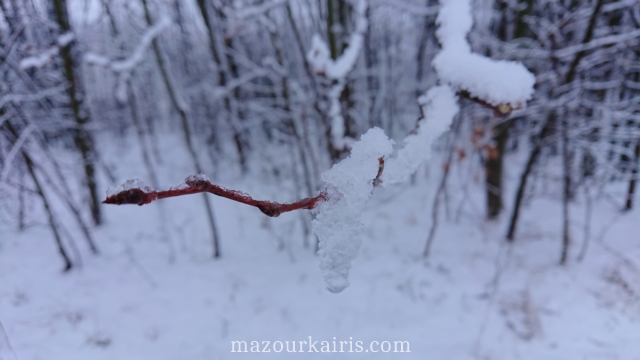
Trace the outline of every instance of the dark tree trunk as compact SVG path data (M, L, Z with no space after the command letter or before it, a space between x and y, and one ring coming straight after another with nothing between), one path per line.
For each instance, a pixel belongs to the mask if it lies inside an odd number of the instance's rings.
M640 139L636 143L634 150L634 157L633 161L634 161L632 172L632 176L629 182L627 193L627 197L624 209L628 211L633 208L633 200L635 193L636 184L639 171L640 163Z
M503 199L502 195L503 191L502 180L504 156L510 128L513 121L504 121L493 127L493 145L489 150L485 164L485 177L487 200L487 218L491 220L497 218L503 207Z
M89 112L84 107L82 101L84 97L82 86L82 81L73 54L73 41L60 48L60 53L63 63L63 74L68 84L67 93L76 127L73 133L74 141L76 147L80 152L84 169L85 184L88 188L90 203L90 208L94 224L99 225L102 221L100 203L98 193L98 188L96 179L94 142L91 133L85 128L89 120ZM53 0L53 9L54 15L62 33L67 33L71 31L67 8L66 0Z
M164 83L173 107L177 112L180 119L186 146L195 168L196 172L202 173L203 169L197 156L194 146L186 110L180 102L167 68L167 65L157 40L154 38L152 42L152 48ZM208 196L203 194L203 199L212 235L213 257L217 258L221 256L217 228L215 221L212 204ZM142 0L145 18L148 26L153 26L153 23L147 2L149 0Z

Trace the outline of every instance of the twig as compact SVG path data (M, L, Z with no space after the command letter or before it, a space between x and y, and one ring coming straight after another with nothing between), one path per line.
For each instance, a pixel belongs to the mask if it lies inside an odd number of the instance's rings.
M126 204L136 204L141 206L152 202L153 201L167 198L206 192L248 205L256 207L266 215L272 217L276 217L285 212L302 209L312 209L317 206L318 202L326 199L326 194L323 192L312 198L307 198L291 203L279 203L261 200L256 200L245 194L239 191L227 189L213 184L206 180L187 180L186 184L188 187L180 189L173 189L157 191L146 191L136 188L125 190L109 197L102 203L119 205Z
M209 193L248 205L256 207L264 214L271 217L276 217L283 213L303 209L311 210L323 201L327 200L327 193L323 191L314 197L306 198L290 203L280 203L263 200L257 200L242 192L225 188L211 183L210 181L202 179L188 179L184 182L188 187L157 191L155 190L143 190L139 188L128 189L107 197L102 203L107 204L121 205L126 204L136 204L140 206L151 203L153 201L173 197L202 193ZM384 168L384 159L378 158L379 168L376 177L373 181L374 187L381 183L380 178Z

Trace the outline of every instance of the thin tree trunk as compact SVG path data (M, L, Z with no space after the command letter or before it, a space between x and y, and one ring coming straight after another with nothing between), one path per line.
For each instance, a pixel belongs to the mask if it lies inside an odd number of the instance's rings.
M502 183L504 158L506 145L512 121L502 121L492 129L494 146L490 148L485 164L485 176L487 203L487 218L491 220L496 219L503 208L503 200L502 196L503 188Z
M31 159L25 151L21 151L29 173L36 188L36 191L42 200L44 208L47 214L50 228L53 234L58 250L64 261L64 266L63 270L66 272L72 269L73 265L68 254L64 247L58 226L56 222L55 216L38 178Z
M562 122L562 148L563 170L563 202L562 206L563 226L563 238L560 264L563 265L566 263L568 256L568 251L570 243L570 235L569 202L571 199L571 155L569 151L568 124L568 121L565 117Z
M48 145L41 133L38 133L37 140L44 154L51 165L57 178L63 190L59 190L55 184L55 182L46 172L42 172L45 180L65 203L74 216L75 220L83 235L90 249L93 254L98 254L99 252L88 226L82 216L82 213L79 207L73 202L73 194L67 183L68 180L64 176L57 160L53 154L52 154ZM17 106L13 106L14 111L18 114L27 125L30 124L26 115L21 108Z
M168 93L171 103L178 113L181 123L186 146L195 167L196 172L202 173L203 169L198 158L192 141L187 114L182 104L179 99L166 67L166 63L156 38L152 40L152 48L158 64L162 78ZM212 204L208 196L204 193L202 196L206 210L208 221L211 229L213 250L213 257L217 258L221 256L217 228L215 221ZM152 26L153 24L148 6L147 0L142 0L144 10L145 18L147 25Z
M640 166L640 140L637 140L634 151L633 168L632 173L631 171L632 176L629 182L627 193L627 197L625 205L625 210L630 211L633 207L633 202L638 174L639 173L638 169Z
M546 138L552 131L556 123L556 115L553 109L544 123L540 133L536 135L536 140L531 151L522 174L514 202L514 206L506 238L510 243L514 240L516 228L519 216L520 209L527 183L528 178L532 171L535 164L539 157ZM593 11L591 15L585 35L581 43L584 44L588 43L593 37L596 21L604 0L597 0ZM567 84L571 82L575 79L577 68L580 62L585 55L587 51L580 51L575 56L561 84Z
M511 242L514 240L516 228L522 203L527 185L528 179L541 153L544 141L555 126L556 120L556 114L552 111L548 116L542 129L536 136L532 151L531 151L520 179L517 191L507 234L506 239Z
M60 48L60 55L63 61L63 74L68 84L67 93L74 120L76 124L76 128L73 132L74 142L81 155L84 171L85 183L88 189L90 201L90 209L93 220L96 225L100 225L102 221L100 202L98 195L98 187L96 178L94 158L95 154L94 143L92 136L86 128L86 124L90 121L88 111L83 107L82 100L84 96L82 88L82 81L72 53L73 41ZM67 33L71 31L67 8L66 0L53 0L53 8L55 17L62 33Z
M216 40L216 35L209 13L206 0L197 0L197 4L207 31L209 46L214 62L218 71L218 77L219 85L224 88L234 75L233 69L237 75L237 69L233 63L231 55L226 56L226 63L223 59L219 52ZM224 95L223 102L226 111L229 117L228 120L233 133L233 139L238 155L241 168L246 171L247 162L245 145L243 142L241 132L237 129L236 118L239 118L242 114L238 112L236 101L239 95L239 91L237 87L230 94ZM231 41L229 38L229 46Z

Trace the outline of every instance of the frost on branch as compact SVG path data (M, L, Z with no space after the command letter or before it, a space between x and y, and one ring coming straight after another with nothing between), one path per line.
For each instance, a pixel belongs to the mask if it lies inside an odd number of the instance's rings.
M56 44L48 49L47 49L36 55L24 58L20 61L19 65L21 69L37 68L38 69L43 67L50 63L53 58L59 54L60 48L65 47L75 39L75 34L69 32L59 36L56 40Z
M328 290L334 293L340 292L349 286L348 277L351 262L356 256L361 244L360 236L361 230L361 213L370 196L373 189L373 180L377 175L379 168L377 159L389 155L392 151L392 142L380 128L373 128L366 133L352 146L351 155L322 174L322 180L326 183L325 200L317 205L314 211L318 214L313 222L313 230L319 239L319 249L320 267Z
M472 97L477 98L495 107L506 104L513 109L521 108L532 95L534 90L535 78L521 63L501 60L494 60L471 52L471 48L466 39L467 33L471 30L473 23L470 0L440 0L441 7L436 21L439 25L436 34L442 46L442 50L434 59L432 63L442 81L450 85L455 89L467 91Z
M422 107L423 117L418 122L416 129L404 139L404 147L399 150L396 156L386 161L384 173L382 177L382 184L389 185L406 181L411 174L415 172L420 165L431 157L431 147L435 140L448 130L459 109L454 91L447 84L431 88L417 100Z

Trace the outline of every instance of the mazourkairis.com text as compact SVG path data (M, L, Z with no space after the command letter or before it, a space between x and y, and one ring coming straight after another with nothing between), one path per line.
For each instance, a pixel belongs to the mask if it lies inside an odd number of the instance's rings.
M407 341L370 341L366 345L364 341L354 341L351 336L348 340L338 340L334 336L332 341L314 341L310 335L307 340L293 341L271 341L267 340L259 341L249 341L237 340L231 341L231 353L245 353L249 352L253 353L272 352L280 353L281 352L299 352L340 353L379 353L387 353L391 352L396 353L410 353L410 343Z

